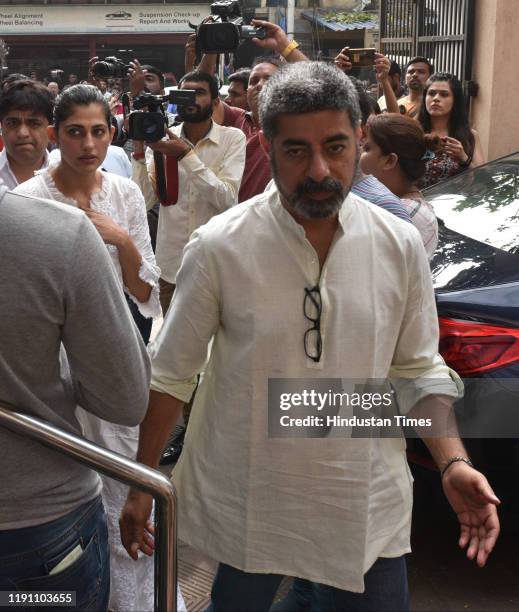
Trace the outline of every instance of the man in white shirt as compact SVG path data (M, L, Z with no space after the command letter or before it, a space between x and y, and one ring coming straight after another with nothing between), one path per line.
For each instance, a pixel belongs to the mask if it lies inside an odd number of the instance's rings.
M43 84L29 80L20 80L12 83L3 94L0 100L0 120L4 148L0 154L0 180L11 190L21 183L33 177L34 172L48 165L47 145L49 140L48 127L53 121L53 110L54 104L52 96Z
M183 403L190 400L198 372L204 367L182 456L172 476L178 490L180 538L221 563L212 589L212 609L216 611L268 611L283 575L297 576L315 582L317 603L322 610L407 610L409 605L404 555L410 551L412 488L403 438L375 437L268 438L272 419L280 414L269 400L271 382L281 378L315 387L320 380L391 379L397 390L401 413L432 407L434 419L449 415L451 400L461 393L438 352L438 322L427 258L418 232L411 225L350 193L358 158L359 110L356 94L348 78L332 66L318 62L299 62L279 69L263 88L260 100L260 120L276 186L217 217L196 231L185 250L174 299L152 350L152 379L149 409L142 426L138 460L155 467L166 438ZM470 543L467 555L483 566L498 536L497 500L484 476L471 467L461 441L456 436L425 440L442 471L444 490L460 521L462 547ZM131 490L121 520L123 544L134 559L140 550L151 553L151 541L144 528L151 509L151 497ZM422 400L414 408L406 387L420 387Z
M168 131L168 139L150 144L145 156L142 143L134 141L133 164L134 169L133 178L145 194L149 189L148 182L156 183L153 151L177 158L179 174L178 199L177 204L160 208L156 250L157 262L162 271L161 284L161 302L164 315L170 303L182 257L183 250L194 230L206 223L214 216L238 203L238 194L245 161L245 136L239 129L217 125L212 119L213 110L218 103L218 85L215 77L199 72L192 72L184 76L180 82L180 89L196 90L196 104L192 107L178 107L178 116L182 123ZM147 164L147 174L144 166L144 156Z

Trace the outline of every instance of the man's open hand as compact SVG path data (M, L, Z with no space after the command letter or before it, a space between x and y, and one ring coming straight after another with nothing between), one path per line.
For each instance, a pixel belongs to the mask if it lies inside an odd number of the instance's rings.
M461 529L459 544L461 548L467 547L467 556L469 560L476 559L479 566L483 567L495 545L500 531L500 526L496 507L501 502L495 495L486 478L481 473L462 462L456 462L449 467L444 476L442 484L445 494L459 521Z

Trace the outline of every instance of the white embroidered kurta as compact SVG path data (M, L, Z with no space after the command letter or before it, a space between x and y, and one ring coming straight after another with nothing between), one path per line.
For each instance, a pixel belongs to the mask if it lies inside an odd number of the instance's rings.
M107 215L128 232L142 257L139 278L153 287L150 297L146 303L139 302L125 286L126 292L138 307L142 315L149 318L161 316L159 297L158 279L160 275L160 270L157 266L151 245L143 196L138 188L132 181L111 173L102 172L102 185L100 191L93 194L90 205L93 210ZM35 177L18 186L14 191L25 195L58 201L66 204L77 206L75 200L64 196L57 188L51 175L52 166L36 173ZM111 245L106 245L115 267L119 280L123 286L122 270L119 261L117 246Z
M124 549L120 540L118 519L128 491L127 486L112 479L103 476L103 500L108 520L111 557L111 590L109 607L116 612L145 612L153 610L154 569L152 557L142 556L136 564ZM128 232L142 257L139 278L153 286L149 301L143 304L133 297L126 287L126 292L137 305L142 314L147 317L160 316L161 312L158 296L158 279L160 274L151 246L144 202L139 189L131 180L103 172L101 191L93 195L90 208L109 216ZM104 421L78 407L77 415L86 437L102 446L131 458L135 458L138 445L139 427L127 427ZM75 201L64 196L56 187L49 170L45 170L38 173L35 177L16 188L16 192L36 197L54 200L76 206ZM117 248L106 244L122 286L123 281ZM179 610L186 610L180 593L179 594Z
M364 590L363 575L379 557L396 557L410 551L412 488L403 439L350 439L335 437L316 439L268 439L267 396L269 378L425 378L422 387L454 396L459 392L438 352L438 324L428 262L419 233L409 224L351 194L340 211L340 226L321 272L317 255L301 228L282 206L275 188L222 214L197 230L186 248L173 300L159 335L151 348L153 389L187 401L195 384L191 379L206 363L208 342L215 337L195 399L183 453L171 477L178 488L180 538L211 557L245 571L297 576L356 592ZM303 314L304 289L319 284L322 295L322 359L316 364L305 356L303 337L310 324Z

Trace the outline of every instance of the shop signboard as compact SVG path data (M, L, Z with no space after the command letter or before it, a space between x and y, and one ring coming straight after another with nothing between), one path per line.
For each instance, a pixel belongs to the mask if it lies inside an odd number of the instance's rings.
M210 12L209 3L205 5L149 4L104 5L42 6L35 5L29 6L0 6L0 30L6 35L78 34L177 33L193 32L188 23L198 25Z

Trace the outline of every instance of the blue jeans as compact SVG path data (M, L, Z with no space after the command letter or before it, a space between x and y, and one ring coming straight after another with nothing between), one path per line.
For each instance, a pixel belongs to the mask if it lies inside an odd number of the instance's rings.
M313 584L309 610L324 612L409 612L409 600L405 556L390 559L379 558L365 576L365 593L355 593L320 584ZM220 563L213 585L211 596L211 604L207 612L265 612L269 610L283 576L272 574L257 574L247 573Z
M33 527L0 531L0 590L13 591L76 591L76 605L70 608L60 607L55 610L85 610L106 611L108 604L110 585L109 550L106 517L100 496L58 519ZM66 568L53 574L48 574L79 545L82 547L78 557Z

